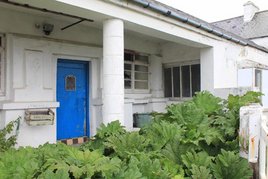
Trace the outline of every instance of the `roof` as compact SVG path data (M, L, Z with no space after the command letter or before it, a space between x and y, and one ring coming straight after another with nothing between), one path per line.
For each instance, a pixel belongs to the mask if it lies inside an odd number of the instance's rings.
M262 37L268 37L268 12L267 10L265 11L257 12L254 17L250 22L244 23L243 18L243 16L241 16L216 22L212 23L215 25L219 27L229 31L242 37L248 39L250 39Z
M136 3L136 4L145 7L143 8L148 8L148 10L155 11L161 14L165 15L170 18L172 18L190 25L217 36L231 41L237 43L241 45L247 46L247 45L255 48L268 53L268 49L265 48L254 43L254 42L240 36L232 32L228 31L223 28L221 28L211 23L209 23L203 20L198 18L179 10L154 0L131 0L130 2Z

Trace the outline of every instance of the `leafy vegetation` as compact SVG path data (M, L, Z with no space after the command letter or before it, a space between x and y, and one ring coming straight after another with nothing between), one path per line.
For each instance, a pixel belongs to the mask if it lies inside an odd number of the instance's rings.
M250 171L249 166L247 161L241 158L233 152L229 152L222 150L221 154L219 154L216 158L215 163L212 164L212 168L215 178L223 179L228 178L232 178L247 179L251 177L252 176L252 172Z
M9 122L6 126L6 127L1 130L0 131L0 153L5 151L9 149L15 145L16 144L17 134L12 135L13 130L14 132L14 127L16 127L18 128L20 122L20 118L17 119L17 120Z
M127 178L136 179L180 179L184 178L203 179L218 178L226 179L251 178L252 172L247 161L239 157L238 152L238 138L237 131L239 124L239 108L244 105L254 102L259 102L260 93L249 92L243 96L234 96L230 95L228 100L223 100L214 96L208 92L204 91L196 94L192 100L179 104L167 106L167 113L153 113L153 122L149 125L143 128L138 132L128 132L123 128L117 120L107 125L101 125L96 134L89 142L77 148L60 144L46 144L35 149L30 147L15 149L10 149L0 154L0 178L91 178L95 179L104 178L109 178L123 179Z

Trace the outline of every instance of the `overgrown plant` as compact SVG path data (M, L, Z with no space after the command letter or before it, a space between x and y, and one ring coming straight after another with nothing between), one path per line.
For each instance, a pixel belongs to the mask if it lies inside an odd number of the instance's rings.
M15 120L8 123L4 128L0 130L0 153L5 151L13 147L16 143L18 129L20 122L20 116L19 118ZM15 126L17 128L15 134L12 134L14 131Z
M262 93L249 92L242 96L236 96L230 95L228 100L224 100L214 96L208 92L204 91L196 94L192 100L179 104L167 106L167 113L154 113L153 118L153 122L149 125L143 128L138 132L127 132L118 120L106 125L102 124L98 130L96 135L90 141L79 148L75 148L61 144L54 145L46 144L36 149L30 148L11 149L0 155L0 178L90 178L97 179L107 178L124 179L128 178L137 179L180 179L184 178L205 179L212 179L216 178L229 179L248 179L252 177L252 172L247 161L239 157L238 150L238 137L237 132L239 124L239 110L241 106L252 103L259 102L259 97Z

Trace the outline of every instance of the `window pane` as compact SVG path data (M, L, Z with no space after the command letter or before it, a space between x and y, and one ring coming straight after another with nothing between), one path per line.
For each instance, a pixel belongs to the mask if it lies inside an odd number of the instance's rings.
M196 94L194 93L200 91L201 78L200 77L200 64L195 64L197 65L193 65L191 66L192 80L192 95Z
M261 70L255 69L255 87L258 87L261 91L261 79L262 81L261 76Z
M180 97L180 67L174 67L173 70L173 83L174 97Z
M148 67L146 66L139 65L135 65L135 71L146 72L148 72Z
M150 63L148 61L148 56L136 55L135 58L135 62L146 64Z
M142 81L135 81L135 89L148 89L148 81L144 82Z
M127 80L131 80L131 71L124 71L124 79Z
M129 80L124 80L124 85L125 89L131 89L131 81Z
M132 62L133 60L133 54L129 53L126 53L125 51L124 55L124 59L125 61L129 61Z
M72 75L69 75L65 77L65 90L70 91L75 91L76 89L76 77Z
M167 68L165 69L164 70L164 81L165 93L165 97L172 97L172 88L171 73L171 68Z
M181 67L182 73L182 97L190 97L190 66L183 66Z
M131 70L131 64L124 64L124 69L127 70Z
M142 73L136 72L135 75L135 80L148 80L148 73Z

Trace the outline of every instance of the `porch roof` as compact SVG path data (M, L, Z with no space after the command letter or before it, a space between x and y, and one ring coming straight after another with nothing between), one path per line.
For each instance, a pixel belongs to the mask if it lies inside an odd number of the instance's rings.
M268 49L259 45L258 45L252 41L249 40L235 34L231 32L225 30L205 21L191 15L179 10L154 0L133 0L129 1L134 3L133 4L139 5L149 9L149 10L154 11L167 16L168 18L172 18L180 21L197 28L212 34L214 35L244 46L249 46L265 52L268 53Z
M182 11L178 10L174 8L158 2L154 0L130 0L125 4L126 0L109 0L109 3L104 0L96 0L97 4L92 4L87 9L80 5L84 3L90 3L88 1L84 1L80 3L80 1L61 0L49 1L45 3L41 1L29 0L6 0L2 2L24 7L37 9L41 9L43 12L48 9L53 12L59 11L59 2L60 3L67 5L68 3L69 7L67 8L61 8L59 14L71 14L81 19L88 19L86 18L94 19L94 23L101 19L104 19L110 16L119 18L130 22L129 24L133 23L134 24L138 22L132 18L134 17L128 18L122 17L121 18L122 14L115 13L116 11L111 11L111 9L107 12L106 8L105 12L103 7L98 5L108 4L117 4L117 9L121 8L122 12L125 12L123 7L127 7L127 4L132 4L132 6L148 8L151 12L138 8L134 11L140 14L147 13L155 12L164 15L164 18L172 19L181 23L184 23L190 26L200 30L207 33L243 46L247 46L252 47L261 51L268 53L268 49L256 44L252 41L243 38L238 35L234 34L209 23L198 18L190 15ZM176 36L181 40L185 42L186 37L189 43L190 43L192 39L189 39L187 35L184 34L184 37L180 36ZM155 29L157 34L153 37L159 37L159 25L154 25L154 28L150 29ZM173 30L168 33L162 34L162 37L166 37L172 33L177 33ZM93 17L93 13L89 13L89 9L93 12L101 13ZM138 30L145 32L147 35L148 29L140 29ZM191 34L197 34L196 31L191 31ZM97 10L93 8L98 7L102 7L96 11ZM81 11L77 12L77 8L81 8ZM147 23L144 27L148 26L148 18L146 23ZM201 42L199 38L197 43ZM72 13L67 12L72 10ZM58 4L54 5L53 3L58 3ZM151 18L158 18L151 16ZM162 31L165 29L163 27ZM169 37L172 39L174 37Z

